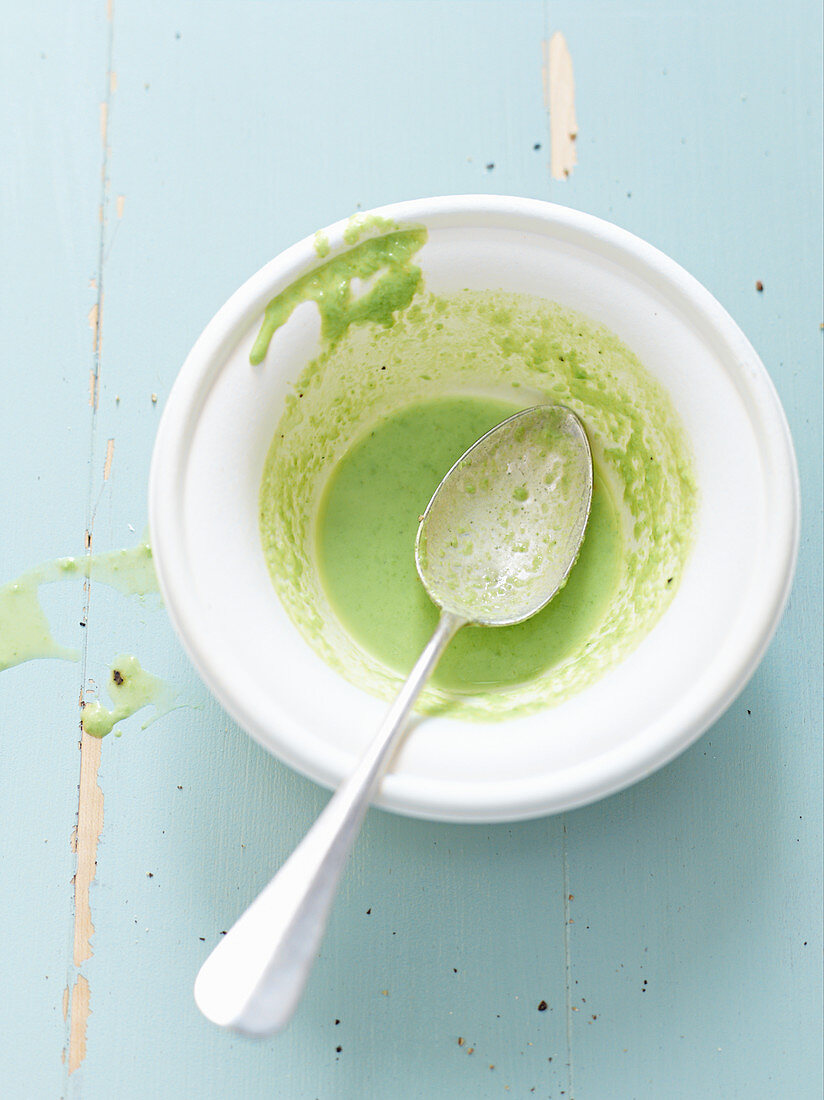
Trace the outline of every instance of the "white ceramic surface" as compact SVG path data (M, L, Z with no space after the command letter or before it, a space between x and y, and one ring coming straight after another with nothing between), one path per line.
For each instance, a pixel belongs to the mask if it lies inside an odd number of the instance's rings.
M797 551L799 523L798 479L790 433L773 385L751 345L715 299L677 264L643 241L597 218L544 202L509 197L457 196L400 203L370 213L428 227L429 239L417 256L428 288L436 292L490 288L540 295L581 311L615 331L668 390L691 439L701 496L697 538L681 584L669 610L635 651L594 685L554 709L490 725L429 717L411 730L377 799L382 807L417 816L460 821L512 820L568 809L611 793L653 772L688 746L720 715L747 682L767 647L789 594ZM257 531L257 496L263 463L289 387L318 347L319 323L314 305L302 305L274 339L264 364L252 368L247 358L267 300L320 261L309 237L278 256L237 291L206 328L181 369L159 427L150 477L150 526L157 571L169 614L193 662L218 699L243 727L276 755L321 783L334 786L350 771L387 707L345 680L317 656L282 609L267 572ZM346 221L325 230L333 250L341 245Z

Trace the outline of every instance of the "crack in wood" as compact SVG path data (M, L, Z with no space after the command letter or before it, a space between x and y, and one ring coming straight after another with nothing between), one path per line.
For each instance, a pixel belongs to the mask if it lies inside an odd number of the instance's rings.
M82 731L80 743L80 770L77 823L70 841L76 853L76 871L73 879L74 917L72 962L74 970L74 984L64 997L64 1020L67 1014L68 1042L61 1055L70 1077L80 1066L86 1057L88 1020L91 1013L91 992L87 977L80 969L92 956L92 938L94 934L90 894L90 889L96 874L98 845L103 826L104 812L103 793L98 781L102 743ZM113 4L107 0L108 37L107 42L106 99L100 106L100 124L102 151L99 221L98 269L93 285L97 296L88 318L93 334L93 365L90 372L90 455L93 460L100 379L102 344L103 284L107 222L106 210L109 199L109 134L111 99L118 83L112 67L113 53ZM94 463L90 462L89 472L85 542L86 552L90 555L95 509L93 502ZM81 712L84 704L84 686L87 681L88 632L85 632L82 653L81 684L79 703ZM88 577L84 582L82 621L89 622L91 587ZM115 442L111 438L107 444L103 481L107 481L110 475Z
M563 897L563 926L565 1002L567 1089L570 1099L574 1097L573 1038L572 1012L576 1010L571 1005L573 984L572 971L570 924L572 925L570 905L571 899L566 820L565 817L562 826Z

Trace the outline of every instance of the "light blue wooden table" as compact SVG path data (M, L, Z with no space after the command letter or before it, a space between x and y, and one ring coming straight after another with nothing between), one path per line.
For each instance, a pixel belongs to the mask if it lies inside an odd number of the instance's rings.
M821 1097L821 14L814 0L466 2L209 3L34 2L5 5L0 50L0 256L4 268L0 296L0 581L52 556L82 552L87 528L98 551L134 544L146 524L146 476L159 413L187 350L213 312L244 279L287 244L358 208L434 193L495 192L550 198L616 221L670 253L718 295L755 344L778 387L798 446L805 514L799 571L787 614L762 666L732 709L682 758L631 790L578 812L510 827L445 826L370 814L306 998L291 1028L276 1041L248 1042L207 1025L192 1003L191 982L206 952L300 837L328 796L266 755L226 718L191 672L162 610L93 585L87 627L82 628L83 586L51 586L43 598L58 638L83 648L83 664L37 661L0 673L3 957L0 1093L4 1098L352 1098L574 1097L578 1100ZM79 693L123 650L177 685L188 705L141 733L139 716L124 725L124 736L78 750ZM567 180L551 178L542 43L561 30L575 67L578 165Z

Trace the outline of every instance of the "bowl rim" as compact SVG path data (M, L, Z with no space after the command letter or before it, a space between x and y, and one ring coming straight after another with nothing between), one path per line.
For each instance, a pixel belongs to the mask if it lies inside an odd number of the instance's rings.
M584 763L525 779L464 783L396 773L385 776L375 804L414 817L466 822L512 821L572 809L621 790L665 765L692 744L734 702L758 666L777 628L791 589L800 540L800 491L798 470L790 431L777 391L756 351L731 316L702 284L663 252L628 231L595 216L543 200L497 195L454 195L404 201L357 213L358 219L385 218L401 225L439 222L445 226L457 218L501 217L501 223L544 224L592 241L621 260L622 265L662 282L667 296L678 303L693 326L739 368L735 380L751 414L758 417L765 475L779 490L762 554L772 584L761 589L761 606L750 610L754 624L749 640L722 661L635 738ZM202 608L190 589L178 489L183 484L188 452L200 412L227 353L248 325L248 316L299 275L326 261L318 256L315 232L280 253L246 281L216 313L190 351L171 390L157 433L149 477L149 527L159 585L170 619L192 663L223 707L262 745L292 767L329 788L341 781L344 753L322 755L306 750L299 723L282 712L265 724L240 698L212 653ZM343 245L349 217L320 230L334 249Z

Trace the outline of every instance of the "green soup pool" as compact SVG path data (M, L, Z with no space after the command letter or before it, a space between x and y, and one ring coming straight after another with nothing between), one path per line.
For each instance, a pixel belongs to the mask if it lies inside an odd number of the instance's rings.
M477 397L451 397L410 406L382 420L350 448L334 470L323 495L317 520L317 561L330 604L355 641L392 669L408 674L435 627L439 613L419 581L413 554L419 517L445 472L474 441L516 410L511 404ZM433 683L451 692L466 693L524 682L556 664L586 640L604 614L617 585L623 551L620 520L602 476L596 473L590 518L582 550L564 588L545 609L528 621L509 627L467 626L455 636L433 676Z

